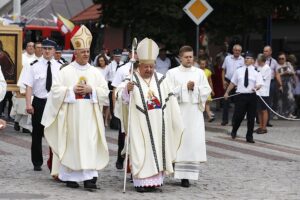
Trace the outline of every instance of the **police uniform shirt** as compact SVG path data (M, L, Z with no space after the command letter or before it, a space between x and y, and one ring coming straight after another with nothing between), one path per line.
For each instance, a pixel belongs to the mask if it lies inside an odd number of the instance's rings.
M25 77L23 81L26 86L32 87L32 94L37 97L43 99L47 98L48 94L47 90L46 89L46 80L47 76L48 60L41 58L39 61L31 65L27 71ZM52 82L53 84L55 78L58 74L61 64L56 61L57 60L51 59L50 62L51 62Z
M278 64L276 60L274 58L270 57L268 58L267 58L265 63L271 68L271 79L274 79L275 75L275 71L276 72L278 68Z
M119 68L116 73L114 78L112 82L112 86L114 87L118 87L120 83L122 83L126 77L130 74L131 62L129 62Z
M222 68L223 69L225 70L225 78L226 78L230 81L234 73L237 69L238 68L244 65L244 58L241 56L240 56L237 58L236 58L232 55L227 55L223 63Z
M248 66L248 67L244 65L245 66L243 66L239 68L235 71L231 80L232 83L237 86L237 88L236 92L239 93L254 93L253 89L256 87L261 86L263 85L263 81L261 75L256 71L254 66L252 65ZM247 67L248 69L248 86L246 87L244 86L245 72Z
M114 59L108 66L108 81L112 82L115 76L117 69L118 64L117 63ZM123 65L123 61L120 61L119 64L119 66Z

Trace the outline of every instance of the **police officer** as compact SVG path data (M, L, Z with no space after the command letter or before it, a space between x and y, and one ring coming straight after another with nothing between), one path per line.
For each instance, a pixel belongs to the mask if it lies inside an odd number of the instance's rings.
M244 66L238 68L234 73L230 83L224 95L224 98L227 99L231 90L236 87L237 88L236 92L240 94L236 96L235 107L233 117L233 125L231 133L232 139L235 139L237 134L238 129L241 123L244 118L245 114L247 114L247 130L246 141L250 143L255 143L253 139L253 135L254 123L256 111L256 91L263 85L263 81L261 75L256 71L254 65L253 67L254 61L254 54L248 51L245 54L245 62Z
M55 52L56 42L48 39L42 40L42 52L43 56L42 58L31 63L28 71L27 69L26 75L24 79L24 83L26 86L26 112L32 115L32 125L33 129L32 134L31 159L34 166L34 171L42 171L41 167L43 163L42 148L42 139L44 132L44 127L40 124L41 120L49 91L50 91L54 78L56 77L60 68L61 64L54 60L53 57ZM31 101L32 95L34 96L33 101Z

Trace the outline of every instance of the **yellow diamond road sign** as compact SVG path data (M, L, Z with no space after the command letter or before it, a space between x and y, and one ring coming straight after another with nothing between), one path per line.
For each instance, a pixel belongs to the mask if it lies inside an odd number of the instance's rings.
M191 0L183 9L190 18L198 25L213 11L213 8L204 0Z

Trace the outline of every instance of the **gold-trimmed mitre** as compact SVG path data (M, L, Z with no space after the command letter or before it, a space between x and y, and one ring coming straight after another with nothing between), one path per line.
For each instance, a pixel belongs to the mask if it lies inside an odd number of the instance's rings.
M139 59L139 63L150 64L155 64L155 61L159 53L159 48L157 44L151 39L147 38L145 38L138 44L137 49L137 54Z
M91 45L92 39L92 35L88 28L86 26L82 25L77 31L71 39L72 44L75 50L76 49L89 49Z

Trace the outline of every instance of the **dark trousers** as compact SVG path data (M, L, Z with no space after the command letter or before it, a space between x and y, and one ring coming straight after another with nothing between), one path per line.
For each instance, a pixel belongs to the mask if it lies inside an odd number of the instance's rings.
M1 114L4 113L6 105L7 100L9 104L8 103L7 118L11 117L10 116L10 114L12 106L12 96L13 96L11 91L7 91L4 98L0 103L0 110Z
M117 162L121 162L120 163L124 161L124 157L121 155L121 153L124 147L125 139L125 133L121 131L121 127L119 130L118 141L118 149Z
M33 126L32 133L32 137L31 156L32 162L34 166L42 166L43 162L42 149L42 138L44 134L44 127L41 123L41 121L46 102L46 99L42 99L35 97L34 98L32 104L32 105L34 109L34 113L32 116L32 128Z
M237 96L236 95L235 103L235 107L233 117L233 126L232 131L233 133L237 133L239 127L244 118L245 114L247 114L247 133L246 138L249 139L253 139L253 134L254 124L256 112L256 96L255 92L250 94L241 94Z
M229 109L230 103L231 101L234 102L235 97L232 97L228 99L227 100L223 99L223 109L222 118L222 122L224 122L228 123ZM231 95L232 95L236 93L236 89L234 89L228 94ZM226 79L225 79L228 84L230 84L230 80Z

